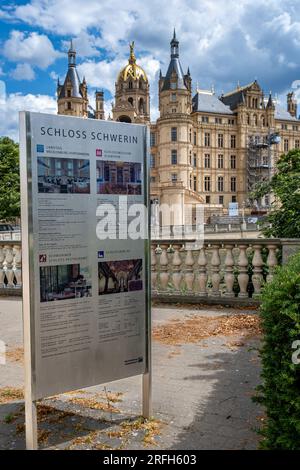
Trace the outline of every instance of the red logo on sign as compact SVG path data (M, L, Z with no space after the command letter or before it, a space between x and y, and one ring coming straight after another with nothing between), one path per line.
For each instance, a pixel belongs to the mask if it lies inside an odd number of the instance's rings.
M46 254L43 254L39 255L39 262L42 263L46 262L47 260L47 256Z
M101 157L102 155L102 149L96 149L96 156Z

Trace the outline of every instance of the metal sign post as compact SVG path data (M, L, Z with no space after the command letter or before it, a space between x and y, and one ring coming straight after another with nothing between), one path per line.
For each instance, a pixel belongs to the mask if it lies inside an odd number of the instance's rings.
M23 318L25 361L25 397L26 449L38 449L37 416L37 401L52 395L142 374L142 413L145 418L151 417L151 323L149 210L149 160L147 156L147 131L146 126L26 112L20 114L20 145L23 281ZM133 209L138 205L146 207L148 215L148 237L129 237L129 224L137 224ZM127 225L121 226L125 219Z

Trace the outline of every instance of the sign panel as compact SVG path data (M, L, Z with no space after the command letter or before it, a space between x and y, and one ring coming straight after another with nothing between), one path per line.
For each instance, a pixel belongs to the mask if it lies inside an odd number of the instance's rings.
M234 203L230 202L228 207L229 209L229 216L238 216L239 214L238 203Z
M20 116L21 150L22 237L23 251L25 353L27 358L27 381L30 387L32 400L67 391L145 373L149 367L148 253L149 240L145 239L147 228L147 215L142 219L136 208L147 206L148 198L146 152L146 126L53 115L22 112Z

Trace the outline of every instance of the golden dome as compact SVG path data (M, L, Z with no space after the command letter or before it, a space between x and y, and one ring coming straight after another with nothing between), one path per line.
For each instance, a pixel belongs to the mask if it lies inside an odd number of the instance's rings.
M147 84L148 82L147 76L146 74L142 67L136 64L136 60L134 52L134 43L133 41L130 45L130 56L128 62L128 63L120 72L118 77L118 81L121 80L125 81L129 78L130 78L135 81L140 79L141 77Z

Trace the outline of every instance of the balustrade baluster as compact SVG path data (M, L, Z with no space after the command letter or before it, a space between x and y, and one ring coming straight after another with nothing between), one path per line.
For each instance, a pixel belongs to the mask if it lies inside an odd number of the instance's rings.
M239 267L238 281L240 289L238 296L241 298L249 297L248 296L247 288L249 279L248 270L248 260L246 251L247 247L247 245L240 245L239 248L238 269Z
M234 283L234 260L232 252L232 251L234 247L233 245L226 244L228 245L225 245L226 253L225 262L225 276L224 276L226 287L226 291L225 296L228 297L234 297L233 287Z
M5 276L4 265L5 256L4 249L3 245L0 245L0 288L3 287L5 287L4 280Z
M278 263L277 262L276 252L277 246L272 244L268 244L267 247L269 251L267 259L267 263L269 270L269 272L266 279L268 281L266 282L271 282L274 276L275 267L276 267Z
M219 254L219 245L215 244L211 246L212 250L211 266L212 274L211 278L212 280L212 296L219 297L220 295L220 278L221 280L220 272L220 266L221 262Z
M13 248L14 259L13 264L13 269L16 282L16 288L21 288L22 286L22 280L21 261L21 246L19 245L14 245Z
M172 258L173 273L172 274L172 280L175 291L179 293L181 290L181 284L183 275L181 269L182 260L180 254L180 250L182 245L178 244L173 244L172 247L174 251Z
M207 282L208 278L207 271L207 260L206 253L204 245L200 250L198 260L197 262L199 267L198 279L198 283L199 289L198 295L202 297L207 297Z
M264 263L263 262L262 256L261 254L262 246L257 244L258 245L253 245L254 254L252 259L253 269L252 281L254 289L253 298L258 297L260 294L263 281L262 268Z
M4 261L5 267L5 272L7 280L7 287L14 287L14 283L13 282L14 278L13 263L14 258L12 246L10 245L6 245L4 246L5 256L5 263Z
M169 278L170 276L168 266L169 263L167 251L169 244L166 244L162 243L158 246L161 248L161 253L159 259L160 271L159 275L160 283L160 290L162 291L166 291L168 287Z
M193 256L192 251L191 249L186 249L185 266L185 272L184 277L187 290L189 294L193 294L193 285L195 276L193 270L194 260Z

